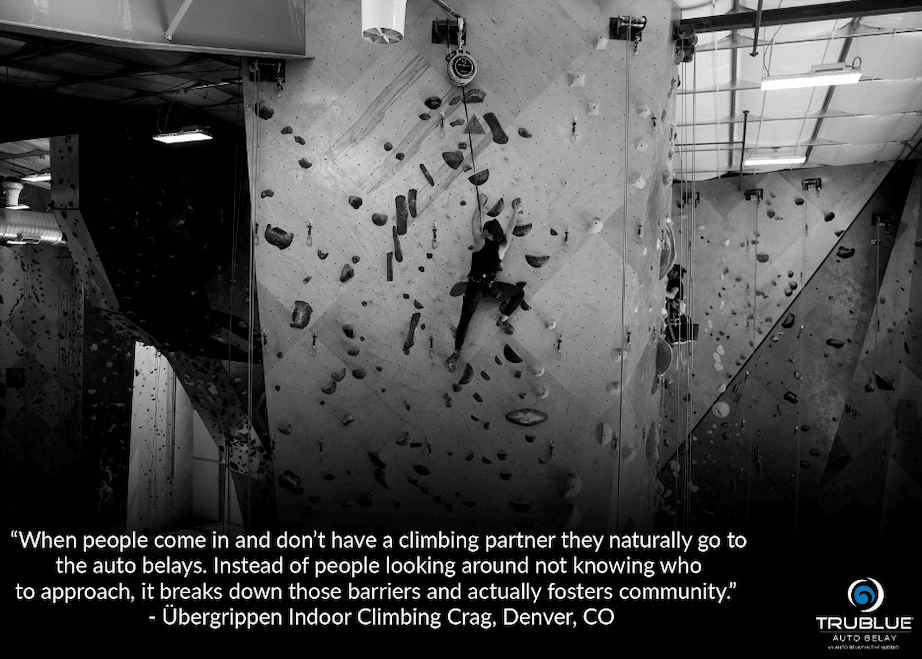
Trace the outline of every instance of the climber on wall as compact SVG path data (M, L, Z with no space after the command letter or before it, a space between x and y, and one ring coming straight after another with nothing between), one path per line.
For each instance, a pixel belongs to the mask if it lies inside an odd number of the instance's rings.
M696 339L696 326L693 326L689 318L685 315L684 288L683 278L686 273L686 269L678 264L674 264L667 276L666 302L665 338L670 344L674 345Z
M518 285L496 281L496 276L501 266L501 262L509 246L517 216L521 211L521 199L513 200L510 217L505 229L497 219L492 219L481 225L483 210L488 200L487 195L481 193L471 219L471 227L474 245L468 281L463 298L461 317L455 335L455 350L447 361L449 371L454 373L470 322L482 297L500 301L500 316L496 324L508 334L513 334L514 330L508 319L523 301L524 291Z

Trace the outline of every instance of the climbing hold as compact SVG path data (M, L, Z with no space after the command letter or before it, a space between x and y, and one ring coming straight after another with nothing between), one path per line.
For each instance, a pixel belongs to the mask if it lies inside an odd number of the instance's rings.
M307 169L311 167L312 163L306 158L301 158L298 162L301 167Z
M396 226L392 226L392 234L394 245L394 258L398 263L403 261L403 256L401 246L399 240L398 231Z
M541 267L549 261L550 257L549 255L525 255L526 262L531 266L537 268Z
M513 348L507 344L504 347L503 354L507 361L514 364L521 363L523 360Z
M414 464L413 468L418 474L423 476L430 475L430 470L424 465L418 464Z
M786 329L793 327L795 320L795 315L791 313L788 313L782 322L782 327Z
M292 127L288 126L282 128L280 132L283 134L288 135L286 134L291 134L293 131Z
M311 281L312 277L313 276L308 276L303 279L303 283L306 284L307 284Z
M298 329L304 329L307 325L309 323L312 312L312 307L307 302L301 301L295 301L295 308L292 313L292 321L289 326Z
M787 391L784 395L784 399L793 404L795 404L799 401L797 395L790 391Z
M357 379L361 379L365 378L367 373L365 368L357 368L352 371L353 377Z
M291 244L295 234L287 232L280 228L271 226L267 224L264 234L265 240L270 244L282 250L288 248Z
M492 133L494 142L498 144L506 144L509 138L501 126L495 114L491 112L484 114L484 119L487 123Z
M508 421L517 425L528 427L540 424L544 422L548 419L548 415L540 410L530 409L527 408L515 410L506 414L505 417Z
M266 120L271 119L274 114L274 110L271 109L265 100L261 100L254 109L258 116L262 119Z
M764 253L758 253L757 256L757 261L761 263L767 263L769 259L769 255Z
M500 215L504 208L504 200L501 196L499 199L487 213L488 216L494 218Z
M454 120L449 124L454 127L461 125L465 123L464 119L458 119Z
M725 418L729 415L730 411L730 407L728 403L721 401L714 404L712 408L712 413L715 417L720 418Z
M620 387L620 382L616 381L611 381L606 386L606 390L609 394L614 393L619 391Z
M390 151L393 149L393 145L389 142L385 142L384 145L385 152L386 151Z
M642 189L646 186L646 181L643 177L639 175L635 175L631 181L631 185L638 189Z
M345 426L349 425L355 421L355 417L351 414L347 414L341 419L341 423Z
M348 201L351 206L355 209L360 208L363 202L362 198L357 196L350 196Z
M289 435L293 432L293 428L292 424L288 424L287 426L282 427L278 427L278 431L285 435Z
M848 248L844 246L840 246L837 251L837 256L841 258L846 259L852 257L855 253L855 248Z
M430 186L434 186L434 181L431 175L423 163L420 163L420 168L423 174Z
M520 513L524 513L529 511L533 507L534 503L532 500L526 499L516 499L511 501L510 500L510 505L516 512Z
M444 393L443 396L446 402L446 407L452 407L453 402L452 398L448 393Z
M507 481L511 479L512 475L512 473L507 471L501 471L499 475L501 479Z
M351 257L351 260L353 264L357 264L360 260L360 257L356 255L355 255Z
M270 197L274 196L274 191L270 189L266 189L268 190L263 190L260 194L260 198Z
M474 392L473 397L478 403L482 403L483 402L483 398L478 393Z
M601 446L607 446L612 442L614 435L612 427L607 423L602 423L599 429L599 441Z
M564 498L575 498L580 492L582 484L581 479L577 474L572 473L567 475L560 487L560 492Z
M395 200L396 206L396 217L395 221L396 225L397 235L405 235L407 230L408 207L406 197L402 195L398 195Z
M513 235L517 237L521 237L529 233L532 228L532 223L528 223L526 224L516 225L513 229Z
M351 324L347 324L342 326L343 333L347 336L345 337L352 339L355 335L354 328Z
M387 223L388 219L388 215L384 214L376 213L372 213L372 219L373 223L377 226L382 226Z
M431 109L437 109L442 105L442 100L438 97L429 97L424 102L427 107Z
M419 309L423 309L424 307L424 305L417 300L414 300L414 308Z
M325 260L328 256L328 252L323 251L322 249L318 249L317 252L318 257L322 260Z
M430 119L432 116L428 113L422 113L418 116L421 120L426 121Z
M378 467L374 473L374 477L378 483L386 489L391 489L386 479L385 469L382 467Z
M549 390L547 386L542 384L535 385L535 394L539 399L543 399L547 398L549 394Z
M468 177L469 181L476 186L485 184L489 177L489 169L485 169Z
M522 127L521 126L518 130L518 134L522 137L527 139L532 137L532 134L526 129Z
M347 371L344 366L341 371L332 373L331 378L336 382L342 381L345 377Z
M409 355L410 350L415 342L415 333L417 325L421 317L421 313L414 313L411 319L407 336L403 349L405 355Z
M828 222L832 221L835 217L835 213L833 212L826 212L824 215L824 219L827 223Z
M623 458L623 464L629 464L637 457L637 452L635 448L631 447L628 451Z
M464 159L463 154L459 151L449 151L444 153L443 151L442 156L445 161L452 169L456 169L460 166Z
M826 344L834 348L839 349L844 346L844 342L837 339L831 338L826 340Z
M477 103L481 103L485 100L486 92L480 89L476 88L472 88L464 91L464 99L466 103L470 104Z
M770 219L775 217L776 216L776 212L773 210L768 210L767 213L767 215Z
M795 205L797 205L799 206L804 204L805 203L803 198L797 197L794 201Z
M651 109L647 106L641 106L637 108L637 113L640 118L646 118L651 117L652 113Z
M403 434L395 443L400 446L404 446L408 444L409 438L409 432L405 431Z
M408 195L408 204L410 216L414 218L417 216L417 189L410 189Z
M535 363L530 368L532 374L536 377L540 377L544 375L545 371L543 365Z
M300 477L290 470L287 470L279 476L278 482L281 487L295 494L299 495L303 494L304 490L301 486L301 481Z
M895 390L891 379L881 375L875 371L874 373L875 379L877 386L880 390L887 391L893 391Z
M460 385L465 385L471 382L474 373L472 365L470 363L466 364L464 372L459 382Z
M399 161L400 161L404 160L405 156L405 154L401 152L399 152L395 154L395 158Z
M294 138L295 142L299 144L300 145L305 145L306 143L305 139L301 136L295 136Z
M599 217L595 217L588 223L587 231L591 234L598 234L602 229L604 225L603 221Z

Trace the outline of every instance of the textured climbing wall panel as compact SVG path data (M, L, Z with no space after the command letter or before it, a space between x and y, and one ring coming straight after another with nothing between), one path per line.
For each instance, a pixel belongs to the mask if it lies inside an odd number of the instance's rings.
M890 166L882 163L842 168L781 172L743 179L743 190L763 189L764 201L746 200L736 180L721 180L695 184L701 199L697 206L681 203L685 187L676 186L674 200L677 261L692 272L685 279L687 310L693 321L700 325L699 341L680 348L669 378L677 384L665 393L664 422L669 442L685 437L768 336L768 332L787 312L787 306L800 296L803 285L838 243L840 233L850 226L881 183ZM802 191L801 179L822 177L821 191Z
M4 460L13 475L5 481L5 496L27 510L46 501L53 480L71 476L80 454L83 346L82 342L84 289L65 248L23 246L7 247L0 247L0 366L0 430ZM93 498L88 485L86 496Z
M907 492L918 486L889 455L914 451L904 438L915 426L916 412L905 405L904 434L896 433L900 395L896 394L898 373L919 371L919 357L910 346L918 340L908 296L913 278L913 253L917 236L918 176L911 185L912 166L885 178L840 234L810 278L774 276L780 283L800 282L790 304L773 312L773 325L765 318L749 327L757 348L736 357L723 338L741 329L716 323L695 345L696 354L704 342L716 340L714 351L704 355L730 372L726 390L712 393L692 389L693 396L706 397L705 414L694 425L691 442L667 453L661 474L666 492L664 513L687 512L699 522L724 527L749 523L762 528L800 528L819 533L839 529L879 531L885 482L890 481L894 514L906 515ZM823 192L841 183L838 170L824 169ZM807 222L807 239L823 229L831 211L823 208L818 225ZM692 313L703 311L697 273L693 284ZM875 226L875 217L887 215L898 220L905 219L894 227ZM801 246L801 264L821 260L805 246ZM760 253L770 253L761 233L757 247ZM840 205L829 224L845 216ZM669 393L684 391L681 381ZM801 195L809 205L813 191ZM878 333L876 315L884 319ZM914 375L905 380L912 391ZM685 404L672 403L680 413ZM715 371L700 365L701 373Z
M393 47L371 47L358 37L358 7L317 7L314 61L290 63L283 93L269 83L246 86L248 147L254 201L258 293L266 382L266 405L280 520L295 527L333 522L370 525L518 528L648 528L652 521L658 443L657 342L664 287L659 278L659 245L670 203L673 52L669 41L674 8L670 2L631 3L542 0L538 2L471 3L456 7L470 25L470 50L478 62L477 80L463 90L447 81L443 47L430 43L431 21L444 16L431 3L410 1L405 41ZM496 328L497 305L484 300L471 323L456 374L446 370L462 303L457 287L470 268L471 220L479 190L505 224L512 216L513 199L522 199L521 234L512 241L499 277L524 286L526 305L513 316L513 337ZM597 50L598 36L607 35L609 18L635 11L649 20L639 50L616 40ZM579 495L562 496L570 473L580 475Z
M133 395L131 415L131 439L126 528L140 530L146 528L152 531L167 529L181 520L192 511L193 495L193 409L190 401L167 359L154 348L138 343L135 348Z

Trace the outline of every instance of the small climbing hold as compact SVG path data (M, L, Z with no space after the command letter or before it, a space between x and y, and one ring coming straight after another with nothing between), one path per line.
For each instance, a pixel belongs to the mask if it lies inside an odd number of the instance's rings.
M464 99L466 103L470 104L477 103L481 103L485 100L486 92L480 89L476 88L472 88L464 91Z
M880 390L887 391L894 391L895 389L893 383L891 379L881 375L875 371L874 373L875 379L877 386Z
M804 204L805 203L803 198L797 197L794 201L795 205L797 205L799 206Z
M558 233L555 228L550 228L550 230L549 231L551 236L557 236L558 234Z
M421 120L426 121L430 119L432 116L428 113L422 113L418 116Z
M410 350L415 343L415 333L417 325L421 317L421 314L417 312L411 318L407 336L403 348L404 354L409 355Z
M524 513L530 511L534 504L533 500L525 499L516 499L511 501L510 500L510 505L516 512L520 513Z
M312 163L306 158L303 158L299 159L298 163L302 168L309 169L312 165Z
M399 152L395 154L395 158L399 161L400 161L404 160L405 156L406 155L402 152Z
M385 142L384 145L385 152L386 151L390 151L393 149L393 145L389 142Z
M443 396L446 402L446 407L452 407L453 401L452 397L447 393L444 393Z
M417 189L410 189L408 195L407 199L409 212L411 217L415 218L417 215Z
M506 144L508 141L508 137L504 130L501 126L495 114L490 112L484 114L484 119L487 123L492 133L494 143L501 144Z
M385 469L382 467L378 467L374 473L374 477L378 483L386 489L391 489L386 479Z
M341 423L345 426L349 425L355 421L355 417L351 414L347 414L341 419Z
M342 381L345 377L347 371L344 366L341 371L332 373L331 378L336 382Z
M483 402L483 398L477 393L475 392L473 395L474 400L478 402L478 403L482 403Z
M844 342L837 339L831 338L826 340L826 344L834 348L839 349L844 346Z
M824 221L829 222L835 219L835 213L833 212L826 212L824 215Z
M402 195L398 195L395 199L396 209L396 218L395 220L397 235L405 235L407 231L407 222L409 211L406 197Z
M620 382L616 381L611 381L606 386L606 390L609 394L617 392L620 390Z
M274 196L274 191L270 189L266 189L261 192L260 195L261 198L272 197Z
M366 369L362 368L357 368L352 371L353 377L357 379L364 379L367 373Z
M776 216L776 212L773 210L768 210L767 213L768 218L773 218Z
M499 475L501 479L507 481L511 479L512 477L512 473L507 471L501 471Z
M418 300L414 300L414 307L417 309L423 309L424 307Z
M430 475L430 470L424 465L418 464L414 464L413 468L418 474L423 476Z
M836 253L837 256L844 259L851 258L855 253L855 248L848 248L844 246L840 246Z
M637 452L635 448L631 447L628 451L623 458L623 464L629 464L637 457Z
M488 458L484 456L483 455L481 460L483 464L488 465L492 464L494 462Z
M318 249L317 252L318 257L322 260L325 260L328 256L328 252L323 251L322 249Z
M454 120L449 124L454 127L461 125L465 123L464 119L458 119Z
M446 152L442 152L442 156L444 160L452 169L456 169L460 166L464 159L463 154L459 151L450 151Z
M311 281L312 277L313 276L307 276L301 281L305 284L307 284Z
M489 381L491 379L488 373L484 371L481 371L480 374L481 378L487 381Z
M433 178L423 163L420 163L419 167L430 186L434 186L434 182Z
M494 218L500 215L504 208L504 200L501 196L499 199L487 213L488 216Z
M349 338L351 339L355 337L355 333L354 328L351 324L347 324L342 327L343 333Z
M525 258L527 263L531 266L535 268L541 267L549 261L550 257L549 255L527 255L526 253Z
M363 202L362 198L357 196L350 196L348 201L350 205L355 209L360 208Z
M264 234L265 240L270 244L282 250L288 248L291 244L295 235L286 231L278 227L273 227L267 224Z
M532 134L526 129L522 127L521 126L518 130L518 134L522 137L527 139L532 137Z
M405 431L403 434L395 443L400 446L404 446L408 444L409 438L409 432Z
M761 263L766 263L769 259L769 255L765 253L758 253L757 256L757 261Z
M528 224L516 225L513 229L513 235L517 237L521 237L526 235L532 228L532 223L526 223Z
M295 136L294 138L295 142L299 144L300 145L305 145L306 143L305 139L301 136Z
M384 214L376 213L372 213L372 219L373 223L377 226L382 226L386 224L388 220L388 215Z
M536 395L539 399L543 399L547 398L549 394L549 390L547 386L542 384L536 385L534 390Z
M535 377L540 377L544 375L545 371L543 365L537 363L532 365L530 369L532 373Z
M788 390L784 395L784 399L790 403L795 404L798 402L798 398L796 394Z
M442 105L442 100L438 97L429 97L424 102L427 107L431 109L437 109Z
M593 234L598 234L602 229L604 225L603 221L598 217L594 217L589 223L587 229L588 233Z
M302 486L300 477L290 470L287 470L279 476L278 482L281 487L295 494L299 495L303 494L304 490Z
M286 126L281 129L281 134L290 134L294 131L293 130L291 126Z
M278 431L285 435L289 435L293 432L293 428L292 424L287 424L287 426L282 427L278 427Z
M477 186L485 184L489 177L489 169L485 169L472 175L468 178L471 183Z
M607 423L602 423L599 429L599 442L601 446L607 446L612 442L614 435L612 427Z
M506 414L505 417L508 421L517 425L528 427L540 424L549 419L547 414L539 410L525 408L512 411Z
M292 321L289 326L298 329L304 329L307 325L309 323L312 312L312 307L307 302L301 301L295 301L295 308L292 313Z

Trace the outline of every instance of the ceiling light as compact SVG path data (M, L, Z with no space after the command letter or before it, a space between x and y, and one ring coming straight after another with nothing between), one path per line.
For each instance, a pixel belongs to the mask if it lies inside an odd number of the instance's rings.
M774 157L749 157L744 160L744 166L766 166L792 164L802 164L806 162L806 156L776 156Z
M367 41L378 44L388 44L397 43L403 40L404 32L407 0L362 0L362 9L361 18L363 38Z
M51 179L51 172L45 172L43 173L37 173L32 175L24 176L21 179L22 181L31 183L42 182L49 182Z
M167 133L160 133L153 136L154 140L167 144L171 144L200 141L213 139L209 127L195 127L186 127L177 132Z
M862 75L860 69L848 67L843 63L812 66L810 74L801 74L789 76L763 77L761 84L761 90L774 90L826 86L842 84L853 84L858 82Z

